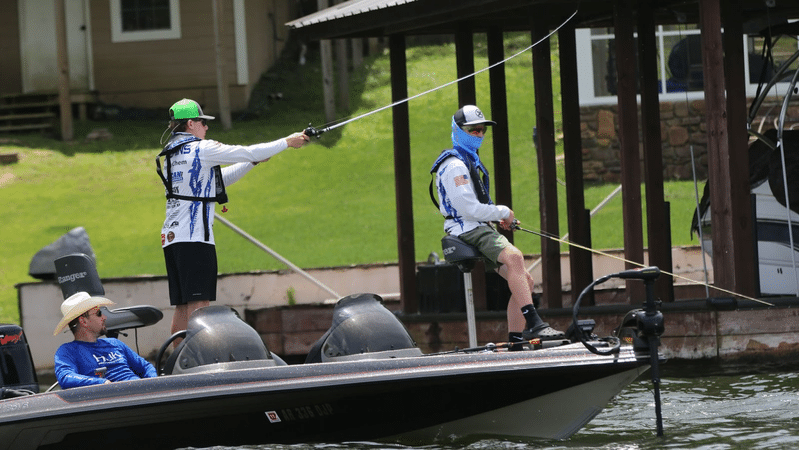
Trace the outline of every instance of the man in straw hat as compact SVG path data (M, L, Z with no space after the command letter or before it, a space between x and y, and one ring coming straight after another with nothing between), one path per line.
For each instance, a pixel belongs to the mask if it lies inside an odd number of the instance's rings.
M78 292L65 300L60 307L63 317L55 329L54 337L68 327L73 332L74 340L60 345L54 356L56 378L62 389L127 380L154 377L158 374L153 365L137 354L121 341L113 338L99 338L106 333L105 318L102 314L100 307L115 304L104 297L91 296L85 292Z

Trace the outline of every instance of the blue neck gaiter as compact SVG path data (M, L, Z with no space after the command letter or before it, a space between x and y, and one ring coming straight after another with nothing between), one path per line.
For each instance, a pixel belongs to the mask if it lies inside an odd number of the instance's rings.
M479 167L482 166L478 153L478 151L482 143L483 138L472 135L460 128L455 122L453 117L452 124L452 132L451 137L454 148L466 153L472 160L475 165Z

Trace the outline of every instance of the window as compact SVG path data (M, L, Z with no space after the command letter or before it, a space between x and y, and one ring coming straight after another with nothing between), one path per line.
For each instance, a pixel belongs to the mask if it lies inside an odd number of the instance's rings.
M180 27L179 0L110 0L112 35L112 42L121 42L170 39L177 39L181 38Z
M659 25L656 30L658 76L660 97L661 101L675 101L689 99L698 99L703 97L703 78L700 29L695 25ZM613 28L576 29L578 60L588 62L579 66L578 72L580 101L581 105L602 104L616 103L615 48ZM762 72L766 82L774 75L775 69L790 58L798 48L796 40L788 37L777 40L772 51L774 64L764 64L763 50L764 38L746 35L744 39L744 49L748 57L744 62L748 96L755 96ZM793 60L786 79L777 85L777 89L785 90L791 75L799 66L798 60Z

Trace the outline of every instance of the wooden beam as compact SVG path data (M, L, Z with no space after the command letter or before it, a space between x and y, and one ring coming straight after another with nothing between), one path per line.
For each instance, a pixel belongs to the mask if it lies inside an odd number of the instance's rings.
M534 81L536 129L539 142L537 156L539 179L540 224L543 232L560 237L558 214L557 185L557 173L555 157L554 116L550 47L547 40L540 45L535 46L532 51L532 61ZM542 238L541 250L542 264L542 278L541 283L544 294L544 304L550 308L562 308L562 280L560 266L560 243L550 239ZM542 14L533 14L531 40L536 42L549 33Z
M322 75L323 103L326 124L335 121L335 102L333 86L333 57L332 44L329 39L325 39L319 41L321 68ZM317 10L320 11L327 8L328 4L328 0L317 0Z
M660 111L658 87L659 82L657 56L658 55L654 14L650 0L638 0L638 47L641 94L641 115L644 163L644 176L646 188L646 207L648 246L648 265L658 266L662 271L673 273L671 252L670 217L666 215L664 192L663 160ZM673 277L663 274L655 281L655 295L663 301L674 301Z
M414 230L411 175L409 110L407 101L392 107L393 140L394 145L395 194L397 218L397 236L401 307L402 311L409 314L418 312L418 299L416 285L416 269L414 243ZM408 98L406 55L405 39L403 35L391 35L389 39L392 103Z
M700 5L700 22L702 41L703 73L716 75L704 77L708 145L708 154L712 232L714 279L716 286L752 297L756 291L756 275L749 179L749 166L747 145L744 61L744 49L741 41L742 25L740 6L736 0L701 0ZM722 13L724 20L724 36L721 31Z
M493 184L495 191L494 199L496 204L505 205L512 209L512 201L510 152L505 65L499 64L489 70L491 106L491 119L497 123L491 130L494 156ZM489 66L493 65L505 59L503 34L501 29L495 28L487 33L488 60ZM512 244L513 242L513 233L505 230L500 230Z
M643 247L641 184L639 145L638 114L636 96L637 81L636 70L636 55L633 32L633 19L631 5L626 0L614 0L615 44L617 83L618 122L620 145L620 156L624 225L624 238L625 260L644 264ZM631 304L639 304L645 297L645 290L642 282L626 282L626 293ZM639 267L627 262L626 269Z
M583 179L581 122L578 89L578 70L575 35L575 27L571 24L567 24L558 33L561 85L561 101L564 141L564 160L566 184L567 218L570 240L587 248L591 248L590 223L590 214L586 214ZM588 286L593 280L592 254L588 251L571 245L569 251L572 303L574 304L584 288ZM595 303L592 295L584 305L589 306Z
M219 114L222 126L224 130L228 130L232 129L232 124L230 100L229 87L226 74L227 68L225 61L225 53L222 42L224 34L224 1L216 0L212 0L213 20L215 51L217 91L219 106Z
M348 51L348 39L336 39L336 59L338 104L342 115L346 115L350 108L349 76L349 72L348 68L349 64Z
M455 36L456 46L456 63L457 77L460 78L475 72L473 35L469 29L465 27L459 27ZM469 77L458 82L458 96L459 108L469 104L476 105L476 90L474 77Z

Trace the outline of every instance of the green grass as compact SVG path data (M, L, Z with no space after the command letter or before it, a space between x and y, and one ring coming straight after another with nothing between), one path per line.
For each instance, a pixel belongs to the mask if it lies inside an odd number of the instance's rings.
M0 176L14 177L0 187L5 203L0 251L0 322L18 322L16 283L36 281L27 274L32 255L74 227L84 226L89 234L101 278L165 273L159 237L164 211L163 187L155 172L154 160L166 121L122 120L75 124L76 142L66 143L39 136L6 136L0 148L1 153L19 152L21 162L0 168ZM289 149L257 168L228 190L230 201L223 216L302 268L397 261L396 224L391 113L388 109L324 134L320 140L301 149ZM304 128L308 122L324 125L318 61L299 67L290 59L262 79L261 92L282 92L285 98L258 109L259 115L235 122L231 131L223 131L218 121L212 123L207 137L227 143L247 144L275 139ZM428 198L429 166L442 149L450 147L450 116L458 108L455 84L409 102L415 246L416 260L423 261L431 251L439 252L443 220ZM514 210L527 228L539 229L536 156L531 140L534 123L534 95L529 52L506 65ZM338 113L339 117L352 117L391 103L388 53L368 58L364 67L353 73L351 83L351 111ZM454 45L410 48L407 53L410 96L456 80ZM281 269L283 265L219 223L215 228L221 273ZM666 185L666 200L672 203L672 245L691 244L688 231L694 200L692 183L673 182ZM623 243L620 194L592 220L593 247L600 249L619 248ZM585 192L587 208L591 209L615 189L615 185L588 185ZM479 107L490 117L488 72L476 76ZM515 242L527 254L540 252L540 238L522 233ZM83 137L94 128L107 128L115 136L108 142L84 142ZM530 44L526 35L509 38L507 56ZM561 234L566 233L565 186L559 184ZM493 167L491 141L485 140L481 153L490 171ZM476 68L487 66L484 45L477 39ZM556 110L556 128L560 129L560 113ZM563 166L559 165L559 180L564 181Z

